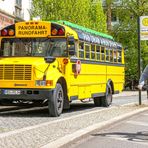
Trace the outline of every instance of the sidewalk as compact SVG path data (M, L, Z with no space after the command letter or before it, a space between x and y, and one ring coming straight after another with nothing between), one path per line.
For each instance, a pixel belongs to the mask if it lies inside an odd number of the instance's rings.
M113 95L113 97L117 97L122 96L120 97L127 96L138 96L139 95L139 91L124 91L118 94ZM141 91L142 96L143 95L147 95L147 91Z
M146 101L140 106L134 103L129 105L124 105L117 107L109 108L101 111L97 113L99 115L96 115L95 116L96 119L92 120L96 122L93 123L92 121L92 125L88 126L84 126L81 130L81 128L78 130L72 133L66 134L65 136L58 139L54 141L50 142L42 147L40 148L68 148L69 143L70 143L85 136L86 135L97 129L100 129L105 127L109 125L134 115L144 111L147 110L148 110L148 102ZM135 96L139 95L139 91L124 91L122 92L114 95L114 98L118 97ZM142 91L141 94L147 96L147 92L146 91ZM81 122L84 122L86 121L83 117L83 121L81 119ZM88 120L85 122L88 122L90 121ZM99 118L97 117L98 116L99 116ZM99 120L97 120L98 118ZM95 121L96 120L98 121Z
M75 127L74 129L70 127L64 127L69 130L66 133L65 130L63 130L65 134L60 138L59 138L56 140L52 141L45 145L40 148L68 148L69 143L70 143L84 137L88 134L95 130L101 129L114 123L119 122L119 121L144 111L147 110L148 110L148 105L146 105L139 107L135 105L129 105L131 106L114 107L114 108L102 111L99 112L92 115L86 115L89 117L82 117L74 122L74 120L73 119L73 124L78 127L77 128Z

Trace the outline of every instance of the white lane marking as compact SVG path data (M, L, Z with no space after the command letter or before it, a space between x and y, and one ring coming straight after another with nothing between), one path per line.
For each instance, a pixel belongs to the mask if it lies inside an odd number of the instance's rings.
M127 123L140 126L148 126L148 123L147 122L143 122L133 121L132 120L130 121L125 122Z

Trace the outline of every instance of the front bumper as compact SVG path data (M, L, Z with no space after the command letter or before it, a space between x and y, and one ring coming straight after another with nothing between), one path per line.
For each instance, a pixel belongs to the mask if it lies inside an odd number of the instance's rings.
M0 88L0 100L4 99L17 100L31 100L29 101L34 100L44 100L49 98L53 90L54 89L15 89L7 88L9 89ZM20 93L15 93L15 92L19 92ZM5 93L8 92L10 93Z

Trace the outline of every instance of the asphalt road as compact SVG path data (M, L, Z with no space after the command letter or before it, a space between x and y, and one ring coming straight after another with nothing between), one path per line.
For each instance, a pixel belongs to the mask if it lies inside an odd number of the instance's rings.
M69 145L68 147L73 148L114 148L147 148L148 146L148 111L146 111L141 113L140 113L127 119L105 128L103 130L95 131L85 137L74 142Z
M103 107L94 107L94 105L93 101L83 103L79 101L75 101L71 104L71 108L68 110L64 110L64 111L60 117L56 118L49 117L47 107L37 107L29 105L27 106L19 106L21 107L13 106L8 107L6 106L0 106L0 126L2 130L0 130L0 133L11 131L17 129L23 128L29 126L33 126L39 124L45 123L46 122L58 121L59 119L63 119L68 117L77 115L97 110L101 110L105 108ZM138 97L137 92L133 92L133 94L130 92L127 93L129 94L122 93L124 94L123 97L120 93L120 96L116 95L114 97L112 105L110 108L114 106L119 106L124 104L133 103L135 103L134 102L138 104ZM147 100L146 95L145 93L142 93L142 101Z
M108 123L109 120L118 117L120 117L125 114L129 114L130 112L137 111L141 108L142 109L144 107L137 106L138 102L138 97L137 92L125 92L118 95L114 96L113 104L109 108L99 107L95 107L93 102L88 102L82 103L77 101L72 103L70 110L64 110L63 114L57 118L49 117L47 107L23 106L18 107L14 106L9 107L5 106L0 106L0 147L7 148L34 148L41 148L41 146L45 146L47 148L51 145L58 140L65 137L65 139L73 139L66 136L73 136L74 133L78 133L84 134L85 128L91 129L90 126L99 125L102 123ZM147 99L146 94L142 93L142 102ZM134 105L123 106L120 104L127 104L129 103L134 103ZM66 142L65 140L61 142ZM52 146L55 148L55 145ZM82 133L81 132L82 129Z

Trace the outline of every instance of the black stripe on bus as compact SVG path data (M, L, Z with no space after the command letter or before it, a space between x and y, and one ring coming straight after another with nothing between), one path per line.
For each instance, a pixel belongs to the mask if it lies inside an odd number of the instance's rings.
M78 100L78 96L70 96L70 101L74 100Z
M91 94L91 96L92 98L105 96L105 93L101 92L103 93L95 93ZM70 101L74 100L78 100L78 96L70 96ZM88 98L83 98L86 99Z
M105 93L95 93L91 95L92 98L105 96Z
M77 60L78 60L82 61L80 62L86 64L91 64L104 65L114 66L118 66L125 67L125 65L120 63L114 63L108 62L94 61L82 59L74 59L70 59L70 62L75 63L76 63Z

